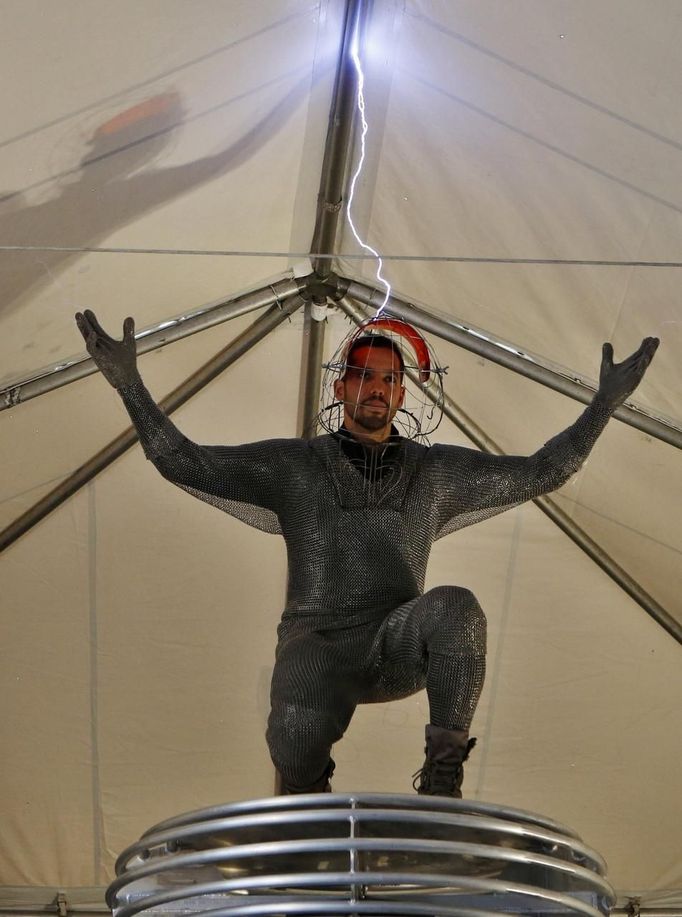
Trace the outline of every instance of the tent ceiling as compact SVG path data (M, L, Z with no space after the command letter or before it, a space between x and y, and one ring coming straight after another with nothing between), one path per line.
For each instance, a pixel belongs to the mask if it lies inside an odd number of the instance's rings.
M650 333L663 343L636 400L652 411L682 422L679 274L681 233L680 4L659 0L655 10L634 0L516 0L373 0L364 49L370 134L354 212L361 230L388 259L385 273L404 296L594 379L603 339L624 355ZM6 87L0 154L0 379L11 379L66 357L79 348L72 312L90 305L112 330L131 312L141 328L282 275L310 249L343 11L342 0L232 0L119 2L4 0L1 69ZM92 887L109 881L115 855L149 825L182 810L272 792L272 771L262 739L276 622L285 587L284 545L211 510L160 480L135 448L3 554L0 564L3 600L0 886ZM430 563L429 584L456 582L474 589L490 620L489 676L476 724L481 749L467 773L468 795L542 812L575 827L607 860L620 893L646 892L645 902L682 888L679 846L679 646L531 505L440 541ZM555 499L679 621L680 481L678 451L614 421L582 471ZM0 524L5 525L125 427L127 417L101 378L92 376L0 414ZM233 442L296 434L306 325L298 313L180 410L176 421L194 440ZM449 344L437 343L450 394L506 451L527 453L574 419L575 403ZM426 699L419 696L397 704L362 708L338 751L337 789L407 790L419 757ZM141 370L159 399L225 345L253 317L243 317L143 357ZM374 264L361 259L344 221L337 242L338 272L374 283ZM328 356L347 329L346 319L331 313L324 342ZM446 423L438 440L467 443Z

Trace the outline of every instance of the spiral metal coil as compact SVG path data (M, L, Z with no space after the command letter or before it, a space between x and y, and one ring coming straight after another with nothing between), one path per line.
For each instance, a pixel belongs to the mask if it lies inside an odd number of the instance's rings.
M107 890L107 902L115 917L131 917L138 914L209 914L213 917L264 917L268 915L425 915L449 917L483 917L502 913L602 917L616 898L605 877L606 867L602 858L569 829L549 819L523 811L490 804L434 797L375 794L319 794L270 798L213 807L178 816L154 826L121 854L116 863L116 878Z

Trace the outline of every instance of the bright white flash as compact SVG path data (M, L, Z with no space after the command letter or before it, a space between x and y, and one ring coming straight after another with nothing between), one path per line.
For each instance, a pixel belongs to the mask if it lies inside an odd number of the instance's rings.
M361 154L354 174L351 181L350 190L346 209L348 221L354 236L361 247L372 254L377 260L376 278L387 288L383 301L375 313L375 318L379 316L386 306L391 290L390 284L382 275L383 260L377 251L361 239L354 224L351 213L351 209L357 180L363 168L365 157L365 140L368 128L365 112L364 83L364 75L359 54L359 23L356 19L350 51L352 59L356 69L358 81L357 98L357 107L360 114L362 128L361 133Z

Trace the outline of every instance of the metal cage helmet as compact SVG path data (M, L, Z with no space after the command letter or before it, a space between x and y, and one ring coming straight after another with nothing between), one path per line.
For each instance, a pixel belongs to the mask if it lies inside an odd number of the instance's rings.
M404 375L405 398L393 421L400 434L409 439L423 440L438 427L442 419L443 396L442 378L446 370L440 367L432 347L416 328L401 319L379 316L365 321L346 336L329 362L323 364L324 372L322 383L322 408L317 418L317 426L328 432L335 433L342 426L344 415L344 405L334 396L334 383L344 375L355 347L374 337L388 343L379 345L390 347L400 358Z

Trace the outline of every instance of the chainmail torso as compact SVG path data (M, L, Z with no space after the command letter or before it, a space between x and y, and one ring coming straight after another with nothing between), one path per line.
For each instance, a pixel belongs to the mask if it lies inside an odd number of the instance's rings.
M185 438L156 405L140 381L120 392L148 457L166 478L203 500L264 531L283 534L288 552L288 587L284 616L307 616L310 625L329 629L381 619L392 609L422 594L430 548L435 539L560 486L581 465L611 412L596 399L577 422L529 457L493 456L463 447L438 445L427 447L395 436L387 445L369 448L329 434L310 440L278 439L237 446L200 446Z
M469 730L485 677L486 620L474 594L458 586L441 586L422 594L430 549L435 539L560 486L582 463L611 413L598 396L575 424L528 457L492 456L463 447L422 445L394 436L381 445L366 448L342 431L309 440L279 439L238 446L200 446L185 438L161 412L140 381L120 391L147 455L166 478L199 498L264 531L284 535L288 553L288 596L278 635L267 736L271 756L289 791L306 792L316 788L329 770L331 746L343 736L357 704L396 699L426 688L431 725L447 730Z

